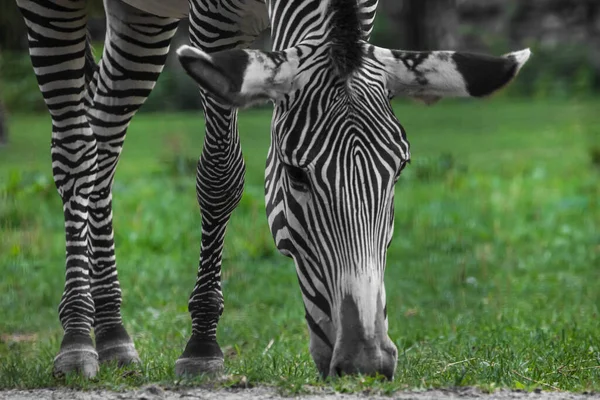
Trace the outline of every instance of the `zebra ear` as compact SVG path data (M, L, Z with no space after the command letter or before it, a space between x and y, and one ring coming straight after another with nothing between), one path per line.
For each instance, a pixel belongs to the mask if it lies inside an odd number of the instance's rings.
M183 45L177 51L178 57L184 69L201 87L226 104L238 107L244 107L259 102L270 100L274 101L291 91L299 62L296 51L266 52L256 50L230 50L209 54L191 46Z
M428 104L432 104L444 97L482 97L490 95L502 88L512 81L529 58L531 54L529 49L513 52L500 57L461 52L442 51L424 52L406 52L377 48L372 53L379 61L383 63L388 77L388 88L392 94L411 97L422 100Z

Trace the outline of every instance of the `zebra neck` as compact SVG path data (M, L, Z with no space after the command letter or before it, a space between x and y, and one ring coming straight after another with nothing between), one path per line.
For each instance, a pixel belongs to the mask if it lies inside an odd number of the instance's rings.
M310 36L320 36L324 38L326 34L328 17L331 13L331 6L335 3L344 10L356 7L363 40L368 41L370 37L376 15L378 0L267 0L271 24L271 30L274 50L280 50L294 46Z
M269 13L271 24L271 33L273 50L277 51L292 47L311 37L315 36L324 38L326 33L326 12L329 0L270 0L269 7Z

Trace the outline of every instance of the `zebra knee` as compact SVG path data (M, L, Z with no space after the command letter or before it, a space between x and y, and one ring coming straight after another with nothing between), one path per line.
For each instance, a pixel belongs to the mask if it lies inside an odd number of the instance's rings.
M65 206L70 207L74 207L80 211L87 211L87 207L94 188L97 172L97 151L95 141L89 141L87 135L72 135L71 137L52 140L51 153L53 178L58 192ZM85 144L74 148L71 143L77 141Z
M243 194L245 179L245 167L243 159L240 155L236 157L230 157L226 163L220 155L208 154L205 152L199 160L197 170L197 180L196 189L198 202L202 210L209 212L215 221L227 220L230 215L240 202ZM228 164L228 168L224 169L218 164Z

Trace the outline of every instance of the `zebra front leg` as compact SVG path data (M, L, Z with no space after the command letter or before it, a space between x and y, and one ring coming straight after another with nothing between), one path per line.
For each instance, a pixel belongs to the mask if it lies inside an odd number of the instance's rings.
M86 119L84 99L87 71L93 69L85 60L84 54L87 50L85 1L53 1L17 0L18 5L28 28L29 49L34 70L43 96L52 118L52 132L51 151L53 176L63 203L66 243L66 275L64 291L59 307L59 316L64 332L60 350L54 361L54 375L61 375L77 371L87 377L93 377L98 371L98 357L90 335L94 317L95 308L90 288L87 240L89 196L93 189L97 171L97 150L96 141Z
M243 191L245 167L240 146L237 123L237 110L219 103L213 98L201 93L202 102L206 119L206 133L202 153L198 164L196 186L202 221L201 253L197 278L188 306L192 321L192 334L183 353L176 363L176 375L216 374L222 371L224 358L216 339L217 324L223 311L223 297L221 289L221 271L222 253L226 227L232 213L240 201ZM189 0L190 41L193 45L208 52L247 47L268 25L268 15L265 0Z
M112 216L112 186L116 168L122 149L129 124L134 115L150 94L165 64L171 40L176 31L178 21L171 18L162 18L144 13L118 0L105 0L107 31L103 54L99 67L99 73L94 80L93 100L88 115L88 120L97 141L98 149L98 170L93 191L91 195L89 219L90 225L88 240L91 270L91 292L95 305L95 325L96 348L101 362L113 362L119 365L138 363L139 357L134 344L123 325L121 314L122 296L117 274Z
M186 375L217 374L223 371L224 356L216 340L217 325L224 308L224 303L221 288L221 272L222 254L226 227L232 213L239 203L243 193L245 169L237 128L237 111L220 105L214 100L203 95L203 102L206 118L206 133L202 154L198 163L196 185L198 201L201 209L202 231L200 260L196 284L190 297L188 306L192 321L192 334L183 353L176 363L176 374L180 376Z

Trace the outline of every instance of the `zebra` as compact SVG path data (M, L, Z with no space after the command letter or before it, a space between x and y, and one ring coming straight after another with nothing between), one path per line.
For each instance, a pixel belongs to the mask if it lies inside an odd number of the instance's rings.
M273 52L235 49L211 54L191 46L181 46L177 52L184 68L203 88L227 104L244 107L269 99L274 105L270 143L265 174L266 208L270 229L279 252L294 259L310 336L310 352L320 373L325 377L356 373L379 374L392 379L397 361L397 348L388 335L386 295L383 279L387 250L393 235L394 211L394 186L410 158L410 150L405 131L391 109L390 98L400 95L414 97L431 105L443 97L482 97L497 91L511 81L530 56L528 49L497 57L449 51L413 52L384 49L368 43L377 1L335 0L271 0L269 7L273 45Z
M393 236L393 188L411 155L407 138L389 103L393 96L404 95L432 103L446 96L483 97L509 84L529 57L529 49L498 57L446 51L408 52L379 48L368 43L378 0L189 0L103 0L108 26L101 63L95 64L86 33L85 0L16 0L26 22L32 64L52 119L52 174L63 202L66 242L66 280L58 315L65 332L52 369L56 375L77 372L91 378L97 373L99 363L135 364L141 360L121 318L121 291L117 276L112 225L112 182L129 123L150 93L163 68L179 20L187 16L190 21L190 45L181 46L176 53L186 72L198 83L206 121L205 141L197 168L196 187L201 213L202 240L197 280L188 302L193 331L174 369L179 376L222 372L224 359L215 334L222 311L221 266L226 226L242 195L245 171L237 125L237 109L268 100L274 103L269 151L265 173L266 216L278 250L295 261L310 337L309 350L322 377L356 373L394 375L398 350L388 335L387 309L383 279L387 248ZM270 24L274 51L269 52L245 49Z

